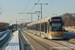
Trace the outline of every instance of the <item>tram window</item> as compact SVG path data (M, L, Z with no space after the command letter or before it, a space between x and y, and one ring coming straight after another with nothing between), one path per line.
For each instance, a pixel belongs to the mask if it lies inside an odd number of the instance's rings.
M30 25L29 28L30 29L31 29Z
M31 31L31 27L30 25L30 29Z
M35 29L35 24L34 26L34 31Z
M31 27L30 25L30 29L31 31Z
M28 25L28 30L30 28Z
M33 31L35 29L35 25L33 25Z
M28 29L29 29L28 25L27 28Z
M45 22L45 33L47 33L47 22Z
M30 25L29 28L30 30Z
M30 25L29 28L30 30Z
M31 27L33 31L33 24Z
M39 31L40 29L40 24L36 24L36 31Z
M33 25L33 31L35 29L35 25Z
M29 29L29 26L26 27Z
M36 32L37 30L37 23L36 25Z
M28 26L29 28L27 29L30 29L30 26Z
M32 27L34 31L34 24Z
M32 31L32 26L30 26L31 28Z
M28 28L29 30L29 25Z
M33 31L33 25L31 26L32 28Z
M31 26L32 28L33 31L33 25Z
M33 29L33 24L32 26L32 31Z
M41 23L41 31L44 32L44 23Z

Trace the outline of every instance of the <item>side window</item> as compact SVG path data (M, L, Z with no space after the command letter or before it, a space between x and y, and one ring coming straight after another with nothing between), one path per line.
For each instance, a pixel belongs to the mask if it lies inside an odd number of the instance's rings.
M33 31L34 29L34 24L33 26Z
M27 28L28 30L28 25Z
M44 32L44 23L41 23L41 31Z
M29 28L30 30L30 25Z
M37 30L37 23L36 25L36 32Z
M29 25L28 28L29 30Z
M32 30L32 27L30 25L30 30Z
M35 30L35 25L33 25L33 30Z
M33 24L31 27L33 31Z
M31 27L30 25L30 29L31 31Z
M45 33L47 33L47 22L45 22Z
M32 26L30 26L30 27L32 31Z
M36 31L39 31L40 29L40 24L36 24Z
M29 28L30 30L30 25Z
M33 31L33 25L31 26L32 28Z
M32 30L34 30L34 25L32 25Z

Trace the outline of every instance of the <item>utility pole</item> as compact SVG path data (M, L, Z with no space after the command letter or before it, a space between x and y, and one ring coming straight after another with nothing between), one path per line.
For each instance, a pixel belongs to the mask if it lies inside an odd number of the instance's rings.
M38 20L39 20L40 15L40 11L35 11L36 14L37 12Z
M56 16L58 15L56 14L52 14Z
M31 22L34 22L32 21L33 19L32 20L33 16L32 15L36 13L28 13L26 14L31 14Z
M31 22L33 22L32 19L33 21L32 16L33 14L37 14L35 13L18 13L21 14L31 14Z
M35 5L41 5L41 20L42 18L42 5L48 5L48 3L35 3Z
M11 26L11 21L12 21L14 20L10 20L10 24Z
M17 19L16 21L16 26L17 24Z

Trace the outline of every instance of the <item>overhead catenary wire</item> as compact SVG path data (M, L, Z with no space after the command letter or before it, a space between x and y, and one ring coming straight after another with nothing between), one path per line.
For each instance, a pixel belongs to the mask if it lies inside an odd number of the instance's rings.
M29 13L34 9L36 5L34 5L30 11L29 12ZM39 3L41 1L39 0L36 2ZM29 15L27 14L25 18Z
M28 1L23 11L23 13L26 9L30 1L31 0L28 0Z
M50 0L50 1L46 3L46 5L42 7L41 5L41 9L45 7L45 6L49 4L54 0ZM41 15L41 20L42 18L42 14ZM44 3L40 3L40 5L42 4ZM40 11L42 12L42 10Z
M34 9L36 5L34 5L34 7L28 12L30 12ZM38 0L37 2L38 4L40 0Z
M26 9L30 1L31 0L28 0L28 1L23 11L22 12L23 14ZM21 16L23 16L22 14Z
M27 13L29 13L34 9L36 5L34 5L30 11ZM54 0L50 0L48 3L48 4L52 2ZM38 0L37 2L38 4L40 0ZM25 18L29 15L27 14ZM43 8L45 7L44 5Z
M30 12L34 9L36 5L34 5L34 7L28 12ZM52 2L54 0L50 0L48 3L48 4ZM38 0L37 4L38 3L39 3L40 0ZM43 6L44 9L45 6L47 5ZM27 13L26 18L28 15Z
M47 3L50 3L54 0L52 0Z

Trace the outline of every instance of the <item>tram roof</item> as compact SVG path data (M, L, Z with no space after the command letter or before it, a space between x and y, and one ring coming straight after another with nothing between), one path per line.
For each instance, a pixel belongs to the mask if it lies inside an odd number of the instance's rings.
M60 16L55 16L53 17L54 16L50 17L44 18L34 22L27 24L28 26L31 25L38 23L39 23L42 22L40 23L47 22L48 22L49 19L56 17L62 17Z

